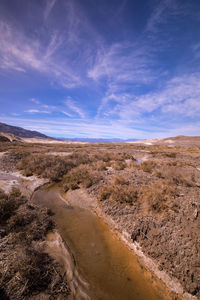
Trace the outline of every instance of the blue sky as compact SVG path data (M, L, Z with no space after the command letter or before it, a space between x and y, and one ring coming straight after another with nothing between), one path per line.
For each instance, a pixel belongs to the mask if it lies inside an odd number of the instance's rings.
M180 135L200 135L200 0L194 0L145 0L109 0L8 0L0 0L0 121L33 130L37 130L48 135L59 137L132 138L157 138Z

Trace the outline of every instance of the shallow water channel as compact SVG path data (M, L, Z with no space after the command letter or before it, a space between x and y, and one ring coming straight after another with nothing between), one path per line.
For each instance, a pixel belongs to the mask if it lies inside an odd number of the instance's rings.
M84 279L89 283L89 287L86 292L91 299L112 300L146 300L169 299L164 296L164 289L161 283L152 276L150 272L143 268L134 254L122 241L118 239L105 222L91 211L77 206L70 206L63 200L58 190L40 190L35 192L32 198L33 202L49 208L55 213L54 218L57 228L63 239L67 243L73 254L79 270Z

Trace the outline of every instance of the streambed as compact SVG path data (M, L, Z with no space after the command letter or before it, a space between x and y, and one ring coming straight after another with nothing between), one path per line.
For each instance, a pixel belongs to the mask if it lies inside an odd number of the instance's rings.
M105 222L92 212L82 207L69 205L63 200L58 190L38 190L33 195L32 200L33 202L49 208L55 213L54 218L57 228L63 239L69 247L72 252L81 275L87 281L89 285L85 285L85 292L91 299L120 300L146 300L169 299L166 295L163 286L160 281L156 280L152 274L145 269L139 262L134 253L127 248L122 241L116 238L116 237ZM75 299L80 299L79 297L75 295Z

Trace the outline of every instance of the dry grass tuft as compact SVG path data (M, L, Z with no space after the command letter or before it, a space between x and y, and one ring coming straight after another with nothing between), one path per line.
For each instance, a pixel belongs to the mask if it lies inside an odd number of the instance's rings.
M169 181L160 179L155 182L148 185L146 185L142 186L139 193L139 197L142 202L146 202L147 205L149 210L158 213L168 210L169 208L173 207L174 198L177 196L177 190L175 186Z
M99 172L95 171L91 166L85 165L81 165L75 168L74 168L65 175L63 181L63 186L65 190L66 191L70 189L76 189L80 187L81 186L85 188L87 188L98 182L101 178Z
M55 299L61 295L66 299L70 292L66 282L59 272L59 267L43 250L41 242L45 239L46 233L53 228L53 223L49 215L49 211L29 204L27 200L20 195L19 191L15 190L8 196L1 191L0 192L0 230L0 289L1 299L7 299L16 300L29 299L33 295L37 295L41 292L45 292L50 298ZM35 242L39 240L39 244Z
M156 165L155 162L151 161L144 161L140 164L140 168L145 172L152 173L152 172Z
M118 171L123 170L127 167L127 165L125 161L114 161L111 165L114 169Z
M74 160L69 158L63 158L51 155L34 154L26 157L21 160L18 164L18 168L23 171L24 175L27 176L35 175L51 179L49 180L55 181L60 180L64 174L65 174L75 166L76 164Z
M175 184L178 185L182 185L187 187L191 187L195 185L195 176L191 169L169 165L168 165L160 168L156 175L160 178L164 178L170 180Z
M103 201L107 199L115 201L120 203L124 203L133 204L137 199L137 195L138 195L137 191L133 185L129 185L128 181L123 177L121 176L117 176L109 183L106 185L100 188L99 191L98 197L99 201Z
M91 164L91 167L95 170L100 171L104 171L108 168L107 167L109 164L101 160L94 162Z
M98 153L95 153L93 156L93 160L101 160L105 162L116 161L124 161L126 159L131 159L132 157L132 156L124 152L112 152L98 151Z

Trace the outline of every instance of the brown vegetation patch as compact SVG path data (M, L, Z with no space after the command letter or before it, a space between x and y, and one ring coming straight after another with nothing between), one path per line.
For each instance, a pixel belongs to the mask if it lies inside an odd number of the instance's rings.
M65 174L75 166L75 161L72 159L65 158L48 155L37 154L33 154L26 157L21 160L18 164L18 168L24 172L22 173L26 176L36 175L44 178L48 178L54 181L61 179L64 174Z
M26 199L20 195L19 191L15 190L9 195L7 195L0 191L0 234L1 238L0 243L0 291L1 299L27 299L34 294L37 295L42 292L54 299L60 295L67 297L70 292L66 282L59 271L59 267L47 254L43 252L43 249L37 241L41 242L45 237L47 232L53 228L53 223L49 215L49 211L45 209L41 209L28 203Z
M157 177L162 178L164 178L170 180L175 184L178 185L182 185L187 187L191 187L195 185L195 180L196 182L194 170L190 168L184 167L179 167L172 165L164 166L160 168L157 172Z
M156 162L150 161L144 161L140 164L140 168L145 172L152 173L152 171L153 171L156 164L154 163Z
M81 165L75 168L74 168L65 175L67 176L64 176L63 183L64 190L66 191L70 189L74 189L79 188L80 185L85 188L87 188L98 182L101 178L100 174L91 167L90 166L81 164Z
M137 191L133 185L129 185L129 184L125 178L121 176L118 176L113 179L106 185L102 186L99 190L98 198L100 202L107 199L112 200L120 203L124 203L133 204L137 199L137 195L138 195Z
M111 165L115 170L120 171L118 170L123 170L127 167L127 163L124 161L114 161Z
M123 161L127 159L131 159L132 157L131 155L125 152L109 152L103 151L99 151L93 155L93 159L96 160L101 160L105 162L114 161Z
M177 195L177 191L176 187L172 184L172 182L165 180L158 180L150 184L142 186L140 190L139 197L141 201L142 202L146 202L148 207L148 210L151 211L158 213L168 210L173 207L174 203L173 202L174 199Z

